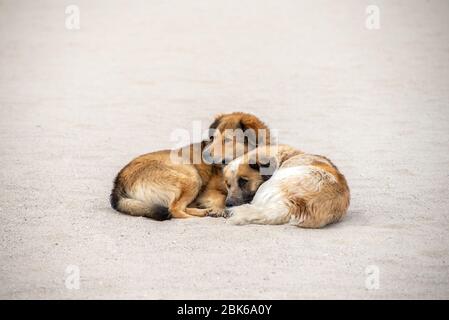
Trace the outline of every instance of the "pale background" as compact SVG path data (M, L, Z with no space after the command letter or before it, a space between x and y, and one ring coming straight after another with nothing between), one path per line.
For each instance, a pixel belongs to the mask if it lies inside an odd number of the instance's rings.
M449 1L439 1L265 1L261 0L209 1L10 1L0 1L0 298L294 298L449 298ZM201 120L206 126L217 112L252 111L280 132L281 140L309 152L327 155L337 164L349 181L353 199L346 220L324 230L304 230L289 226L231 226L223 219L209 218L160 222L118 214L110 208L108 198L115 173L136 155L173 146L169 138L173 128L191 129L192 121ZM65 8L69 3L80 6L81 30L65 29ZM369 31L365 26L367 4L380 6L381 29ZM65 288L66 269L71 264L79 267L82 285L78 291ZM379 290L367 290L365 268L373 264L380 269Z

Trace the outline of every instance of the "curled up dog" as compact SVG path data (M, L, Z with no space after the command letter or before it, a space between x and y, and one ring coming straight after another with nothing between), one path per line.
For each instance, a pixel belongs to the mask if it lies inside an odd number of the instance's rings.
M259 147L258 148L230 162L224 169L224 177L228 192L226 201L227 211L231 224L290 224L305 228L320 228L340 220L346 214L350 200L350 192L345 178L331 161L323 156L307 154L286 145Z
M201 217L208 215L221 217L224 213L226 193L221 169L223 160L228 157L235 158L238 151L247 152L256 146L251 147L251 139L243 139L241 144L234 143L232 151L224 153L218 151L233 138L224 131L228 129L233 130L240 129L244 131L251 129L257 132L259 128L268 129L262 121L250 114L237 112L218 116L210 127L214 132L212 139L189 145L179 149L158 151L142 155L134 159L121 170L116 177L110 197L111 206L117 211L134 216L143 216L159 220L165 220L171 218L186 218L194 216ZM202 158L208 154L213 161L206 161ZM236 150L237 146L241 149Z

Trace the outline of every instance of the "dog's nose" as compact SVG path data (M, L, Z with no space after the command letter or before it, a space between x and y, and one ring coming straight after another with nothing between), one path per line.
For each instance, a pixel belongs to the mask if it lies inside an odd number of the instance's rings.
M225 204L227 208L228 207L233 207L235 205L233 201L231 200L226 200Z
M222 165L225 165L226 163L226 159L222 159Z

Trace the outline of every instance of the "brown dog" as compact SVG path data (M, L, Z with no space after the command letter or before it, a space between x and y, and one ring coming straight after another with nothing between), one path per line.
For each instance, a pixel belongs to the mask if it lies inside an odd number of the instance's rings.
M211 160L215 163L221 164L225 164L260 146L270 145L270 131L267 125L255 116L251 114L239 112L235 112L230 114L218 115L210 127L210 142L203 152L203 156L207 159Z
M144 216L159 220L163 220L171 218L185 218L195 216L220 216L224 213L226 190L223 181L221 166L223 158L216 149L219 140L223 144L228 143L229 135L225 135L225 129L252 129L258 131L259 128L269 130L259 119L252 115L238 112L218 116L210 127L214 134L211 140L187 146L174 151L170 150L158 151L140 156L133 160L120 171L114 181L114 185L110 198L111 206L119 212L135 216ZM210 150L214 150L213 157L219 162L204 161L202 154L208 154ZM236 147L248 150L249 141L248 139L241 144L234 144L232 153L236 153ZM174 154L187 161L173 161ZM194 161L199 152L199 161Z

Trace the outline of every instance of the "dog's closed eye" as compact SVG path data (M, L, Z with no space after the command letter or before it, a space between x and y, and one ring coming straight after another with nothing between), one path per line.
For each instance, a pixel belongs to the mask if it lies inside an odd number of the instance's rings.
M238 184L239 188L241 188L245 187L248 181L247 179L243 178L239 178L238 180Z

